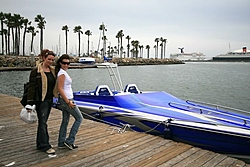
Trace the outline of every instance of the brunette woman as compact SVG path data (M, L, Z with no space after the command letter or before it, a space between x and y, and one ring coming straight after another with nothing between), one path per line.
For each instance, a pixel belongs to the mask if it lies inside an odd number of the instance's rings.
M58 95L57 88L55 85L56 83L56 77L54 68L51 66L55 58L55 54L51 51L47 49L43 49L39 56L42 60L42 63L38 64L36 68L31 71L29 79L29 86L27 98L27 102L30 106L31 105L35 104L38 118L38 126L37 131L36 146L38 150L42 150L48 154L54 154L56 150L54 150L49 142L49 136L47 126L47 121L49 117L53 102L53 97Z
M56 70L58 86L59 98L59 104L61 105L62 113L62 122L60 128L58 142L58 148L64 148L65 146L72 150L77 148L79 147L74 144L76 135L81 124L83 120L83 117L79 109L74 103L73 96L73 92L71 84L72 84L72 80L71 78L66 71L67 71L70 63L70 59L69 55L65 54L64 54L57 60L55 70ZM72 115L75 119L75 120L72 126L68 137L66 139L67 130L68 122L69 124L70 115Z

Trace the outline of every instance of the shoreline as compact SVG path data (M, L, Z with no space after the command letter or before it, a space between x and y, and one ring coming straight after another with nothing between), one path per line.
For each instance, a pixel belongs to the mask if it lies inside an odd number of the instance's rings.
M39 62L39 57L37 56L33 57L33 62L30 56L10 56L6 55L4 56L0 56L0 71L22 71L34 69L36 62ZM181 64L185 64L185 62L178 60L165 58L167 59L156 59L150 58L152 59L138 58L139 59L131 58L114 58L109 62L112 62L118 64L118 66L128 66L149 65L162 65ZM93 68L96 68L97 64L103 62L103 59L99 58L95 58L95 64L87 64L79 63L79 58L81 57L71 57L70 62L73 64L68 67L71 69ZM56 56L55 61L59 58L57 57Z

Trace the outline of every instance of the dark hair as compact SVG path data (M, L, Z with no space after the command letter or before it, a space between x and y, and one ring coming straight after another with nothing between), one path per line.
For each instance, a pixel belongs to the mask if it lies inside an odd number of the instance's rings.
M70 56L67 54L63 54L63 56L62 54L56 62L55 69L56 77L61 67L61 64L59 63L61 63L63 59L70 59Z
M50 55L51 55L55 57L55 53L54 52L49 50L50 49L43 49L39 55L38 55L43 61L43 58L47 58L49 54Z

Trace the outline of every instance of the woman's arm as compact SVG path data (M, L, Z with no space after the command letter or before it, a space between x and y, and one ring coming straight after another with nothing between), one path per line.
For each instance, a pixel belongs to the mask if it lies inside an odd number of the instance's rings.
M37 87L36 85L37 85L36 81L37 79L37 68L33 70L32 70L29 77L29 84L27 98L27 103L31 105L35 104L34 103L34 98Z
M65 79L65 75L63 74L59 76L58 76L57 80L58 78L58 91L60 95L64 100L68 105L68 103L69 101L65 94L64 89L63 90Z

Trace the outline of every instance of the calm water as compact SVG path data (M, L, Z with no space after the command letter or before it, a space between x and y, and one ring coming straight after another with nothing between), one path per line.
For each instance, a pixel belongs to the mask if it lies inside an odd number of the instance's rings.
M165 91L174 95L182 99L196 100L223 105L248 111L250 112L250 63L237 62L233 63L217 62L192 62L181 65L136 66L123 66L119 67L119 70L123 85L124 88L126 83L136 83L140 90L150 90ZM107 69L88 68L90 69L71 69L68 71L73 80L73 87L74 91L81 90L94 90L97 85L102 84L106 84L112 88L113 86L108 73ZM6 94L18 97L21 97L23 90L23 83L28 81L30 71L14 71L10 72L0 72L0 93Z

